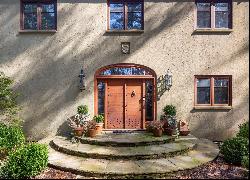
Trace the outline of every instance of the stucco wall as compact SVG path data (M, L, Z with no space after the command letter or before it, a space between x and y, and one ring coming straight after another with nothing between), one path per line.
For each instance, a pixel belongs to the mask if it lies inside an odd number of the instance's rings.
M115 63L135 63L145 65L155 70L158 76L164 75L169 67L173 75L173 85L171 89L163 94L158 102L158 118L160 115L165 104L173 104L177 106L177 115L179 119L189 120L192 133L197 136L217 140L222 140L233 135L238 128L239 124L249 119L249 62L248 58L249 36L249 2L245 0L233 2L233 33L194 33L194 1L185 0L177 1L167 0L145 0L145 32L141 34L111 34L105 33L107 22L107 6L105 0L58 0L58 31L54 33L19 33L19 0L0 0L0 70L15 80L14 88L23 94L19 98L19 102L23 108L22 115L25 121L24 128L28 138L39 139L54 134L60 129L64 129L66 118L76 113L76 107L81 104L87 104L93 116L94 103L93 84L95 70L103 66ZM206 74L227 74L233 76L233 109L229 111L223 111L193 110L194 92L194 75L204 75ZM78 88L80 66L85 66L87 90L80 92ZM122 41L131 41L131 55L121 55L120 45Z

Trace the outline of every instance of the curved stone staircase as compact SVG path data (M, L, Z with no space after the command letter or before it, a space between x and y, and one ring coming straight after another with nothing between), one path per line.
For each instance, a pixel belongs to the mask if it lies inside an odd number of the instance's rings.
M73 143L68 139L64 137L56 136L50 143L51 148L49 150L49 165L55 168L86 176L105 178L143 178L147 177L154 178L163 176L165 177L176 171L194 168L210 161L216 158L219 152L217 145L210 141L205 139L198 139L191 135L187 136L182 136L177 139L173 139L173 137L165 136L157 138L147 133L115 134L108 133L95 137L97 138L81 138L78 143Z

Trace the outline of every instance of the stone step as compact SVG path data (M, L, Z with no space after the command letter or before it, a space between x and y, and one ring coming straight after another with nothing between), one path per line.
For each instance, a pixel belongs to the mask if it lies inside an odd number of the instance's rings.
M64 137L58 136L51 141L51 145L54 149L67 154L82 157L98 159L135 159L139 160L146 159L157 159L162 158L171 157L182 154L192 149L195 145L195 140L178 141L166 144L154 145L145 146L125 147L102 146L86 144L77 143L73 143L68 140ZM181 136L178 140L182 140Z
M150 133L145 132L135 133L110 133L104 132L103 134L99 135L98 134L95 138L85 137L78 138L79 141L84 144L89 144L103 146L127 147L140 146L155 145L169 143L175 141L175 137L174 136L170 136L164 135L161 137L155 137ZM190 135L186 137L189 138L195 138L194 136Z
M210 161L216 158L219 152L219 147L211 141L204 139L198 141L197 145L195 148L184 155L179 155L172 157L156 159L144 160L116 160L96 159L79 157L65 154L57 151L51 148L49 150L49 166L66 171L69 171L81 175L86 176L106 178L127 178L150 177L155 178L163 175L165 176L172 173L176 171L194 168Z

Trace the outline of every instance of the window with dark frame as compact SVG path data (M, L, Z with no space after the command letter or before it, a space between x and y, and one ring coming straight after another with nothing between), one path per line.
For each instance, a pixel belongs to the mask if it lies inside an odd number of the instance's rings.
M232 76L230 75L217 75L213 76L195 76L195 106L231 106L232 104L232 98L231 94L232 86Z
M143 0L109 0L108 3L109 18L108 23L108 30L143 30Z
M232 29L232 1L230 0L196 0L196 28L201 29L203 28L207 29Z
M21 26L21 30L56 30L57 18L57 1L55 0L21 0Z

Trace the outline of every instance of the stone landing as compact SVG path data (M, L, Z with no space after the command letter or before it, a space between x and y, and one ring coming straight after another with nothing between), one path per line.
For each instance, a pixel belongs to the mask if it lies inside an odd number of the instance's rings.
M176 171L194 168L210 161L216 158L219 152L219 149L217 145L210 141L205 139L198 139L191 135L181 137L172 141L165 141L165 140L173 137L165 136L160 138L156 138L149 134L141 132L139 136L137 133L131 134L105 134L92 139L93 138L84 138L89 140L76 143L72 143L66 138L57 136L50 143L51 146L49 152L49 165L55 168L75 173L80 175L93 177L108 178L153 178L170 175ZM111 142L112 146L108 143L106 147L105 142ZM150 145L150 139L155 142ZM101 142L100 146L95 142ZM133 143L139 143L138 147ZM113 136L117 136L111 139L109 138ZM144 146L142 142L146 142ZM92 141L96 143L91 143Z

